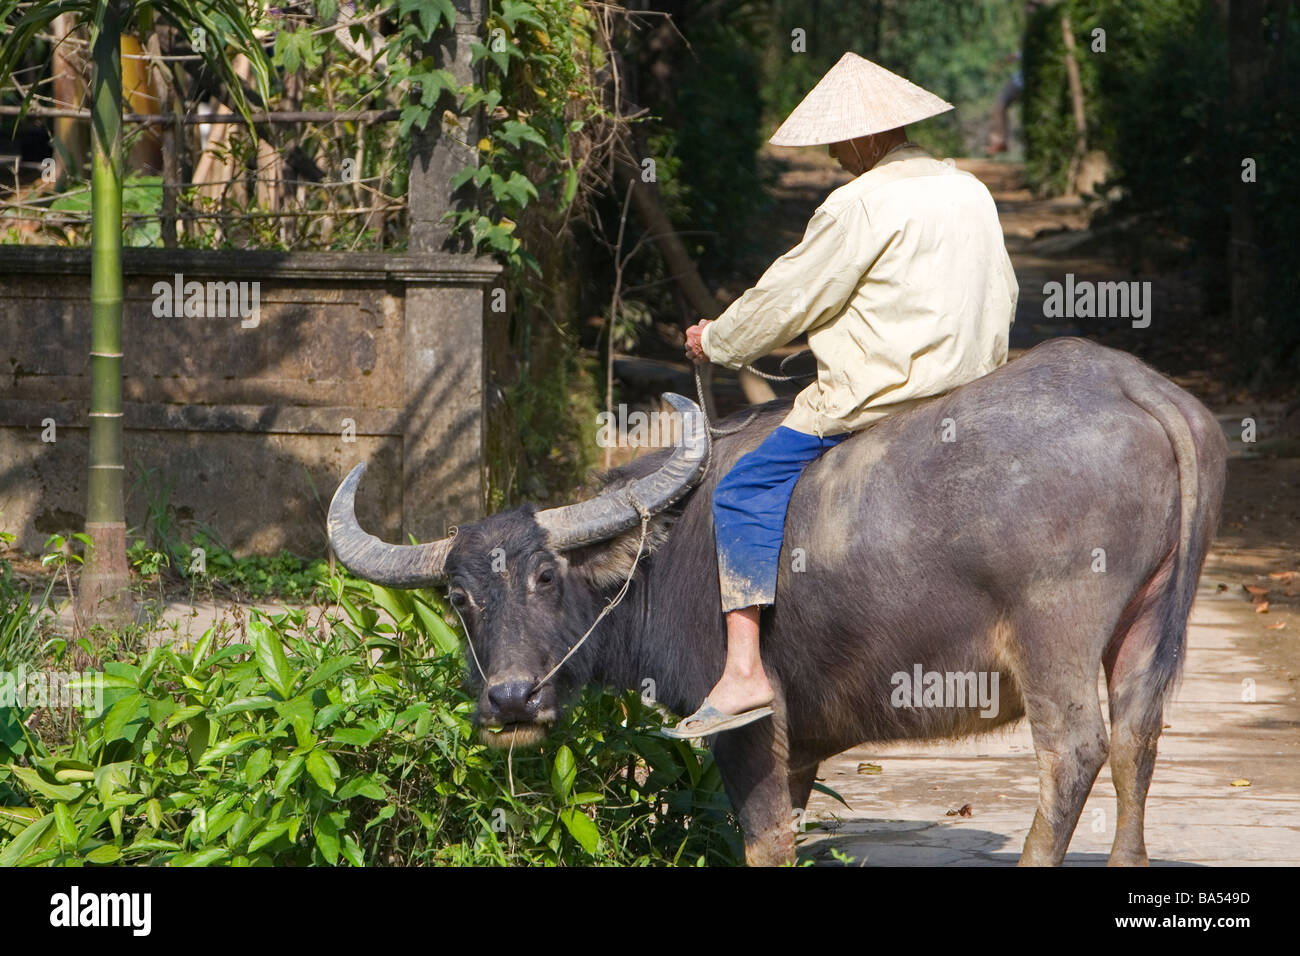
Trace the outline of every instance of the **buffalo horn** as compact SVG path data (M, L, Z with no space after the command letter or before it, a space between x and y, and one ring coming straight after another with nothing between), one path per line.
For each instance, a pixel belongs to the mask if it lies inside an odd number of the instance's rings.
M698 481L704 468L709 444L703 415L695 403L676 393L665 393L663 397L681 419L681 440L663 466L650 474L628 484L605 492L592 499L539 512L535 518L548 535L549 545L556 550L566 550L606 540L640 523L642 509L651 514L662 511L684 496Z
M446 558L452 543L452 538L416 545L391 545L366 532L360 527L355 514L355 496L359 481L367 466L362 463L353 468L337 489L331 503L328 515L328 533L330 544L339 561L352 573L368 581L395 588L415 588L435 585L442 579Z

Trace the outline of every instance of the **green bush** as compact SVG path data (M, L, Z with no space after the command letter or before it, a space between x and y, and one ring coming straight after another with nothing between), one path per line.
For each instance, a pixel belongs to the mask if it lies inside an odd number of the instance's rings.
M399 592L333 576L331 613L254 614L239 633L208 631L192 646L160 646L127 660L104 663L103 711L62 734L46 719L31 730L32 709L0 708L0 865L211 865L610 864L625 865L731 863L738 859L740 845L709 755L654 735L660 717L634 694L585 693L538 751L507 753L478 743L470 719L475 703L460 690L459 639L443 618L440 601L428 592Z
M318 596L329 575L328 562L322 559L308 559L283 550L276 555L236 557L205 532L197 532L191 544L205 550L206 575L210 581L222 584L242 595L257 598L273 596L294 600L304 600Z

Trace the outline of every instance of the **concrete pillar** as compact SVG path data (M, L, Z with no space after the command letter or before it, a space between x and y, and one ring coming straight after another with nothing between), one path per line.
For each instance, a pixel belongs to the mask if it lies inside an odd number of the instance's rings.
M444 94L424 130L412 129L410 176L408 193L409 253L414 257L429 257L432 281L410 281L405 294L405 392L403 478L403 536L412 534L421 541L442 537L450 526L481 518L486 504L486 471L484 465L487 426L485 404L486 291L500 270L493 262L470 255L464 240L453 241L443 215L454 207L449 182L454 173L477 162L477 143L482 134L481 110L455 124L443 120L444 110L456 107L450 95ZM481 35L486 0L453 0L458 14L454 29L441 29L431 40L429 54L462 85L472 82L478 73L471 65L471 43Z
M485 389L486 322L492 317L487 308L487 290L500 271L491 260L445 255L438 258L445 266L430 277L431 281L407 280L405 308L405 408L403 414L403 541L409 533L422 542L444 536L449 527L482 517L486 502L484 451L486 442Z

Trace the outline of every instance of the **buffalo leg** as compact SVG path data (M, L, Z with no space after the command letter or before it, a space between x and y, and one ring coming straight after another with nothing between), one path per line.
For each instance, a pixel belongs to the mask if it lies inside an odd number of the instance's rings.
M1152 724L1129 719L1132 711L1118 717L1112 712L1112 752L1111 763L1112 775L1117 794L1117 809L1116 834L1108 861L1110 866L1145 866L1149 863L1144 838L1144 816L1146 799L1154 768L1161 721L1158 715Z
M744 836L746 863L751 866L777 866L795 862L794 822L783 704L778 693L773 716L738 729L719 734L711 739L710 746L718 763L726 790L740 821Z
M1108 862L1110 866L1145 866L1149 863L1144 840L1144 820L1145 804L1156 760L1157 743L1162 727L1163 707L1159 705L1165 689L1151 686L1147 664L1158 643L1162 624L1158 607L1153 601L1146 604L1131 626L1114 642L1104 661L1108 690L1111 738L1111 770L1117 797L1116 832ZM1156 576L1142 597L1147 597L1166 584L1167 568L1165 574Z
M789 788L792 807L796 810L806 809L815 781L818 764L814 763L806 767L789 771Z
M1019 862L1023 866L1057 866L1062 862L1086 800L1109 750L1096 687L1096 677L1100 662L1062 669L1045 661L1035 668L1033 661L1026 661L1026 669L1016 676L1022 688L1035 748L1039 773L1039 804Z

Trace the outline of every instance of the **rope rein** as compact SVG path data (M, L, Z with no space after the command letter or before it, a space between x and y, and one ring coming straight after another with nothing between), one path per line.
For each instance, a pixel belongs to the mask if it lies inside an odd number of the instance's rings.
M703 384L700 364L694 364L694 375L699 407L704 420L708 442L708 449L705 467L706 474L711 466L713 450L713 438L735 434L747 427L753 422L759 412L755 408L745 420L730 429L720 429L713 426L707 412L708 405ZM790 382L809 377L806 373L792 375L767 373L751 365L744 365L742 368L766 380L776 382ZM805 349L785 357L780 364L780 369L784 372L787 362L810 354L811 349Z
M459 609L453 602L448 601L454 611L461 625L462 632L464 633L466 643L469 647L473 659L482 681L486 684L487 678L475 651L468 627L466 626Z
M757 415L757 409L743 422L730 429L720 429L713 427L709 419L700 365L694 364L694 376L699 404L710 440L710 455L712 448L712 436L722 437L737 433L749 425ZM789 382L811 377L809 374L775 374L765 372L751 365L744 365L740 367L763 379L774 382ZM784 371L786 364L792 360L810 354L809 348L785 357L780 364L780 368Z

